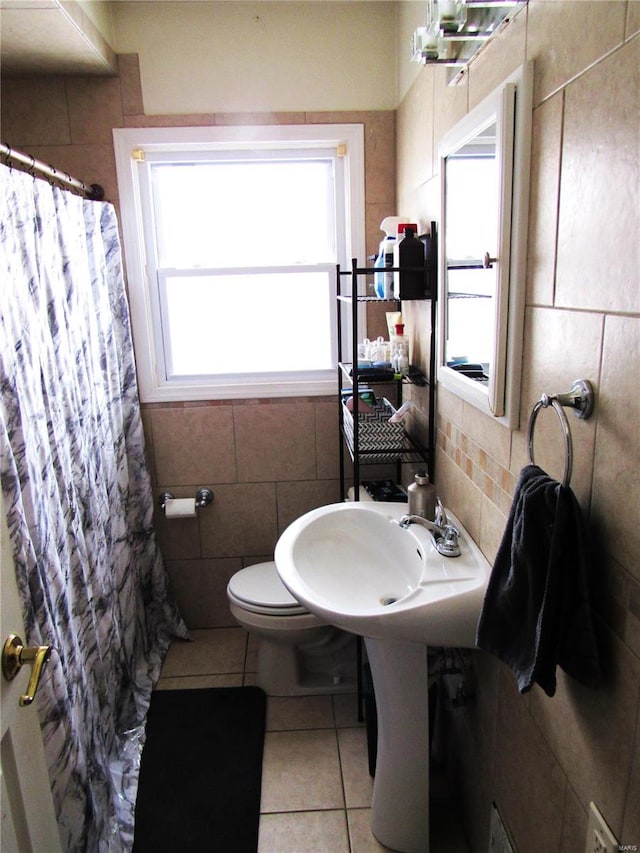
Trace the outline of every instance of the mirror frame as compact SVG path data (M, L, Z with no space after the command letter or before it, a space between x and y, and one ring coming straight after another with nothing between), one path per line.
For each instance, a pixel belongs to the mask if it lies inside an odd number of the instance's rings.
M518 428L524 318L532 112L533 62L521 66L445 135L439 145L441 193L441 220L440 283L438 337L438 381L447 389L511 429ZM494 121L496 122L496 155L498 159L499 191L498 240L493 357L488 386L462 375L446 365L447 294L446 221L446 159Z

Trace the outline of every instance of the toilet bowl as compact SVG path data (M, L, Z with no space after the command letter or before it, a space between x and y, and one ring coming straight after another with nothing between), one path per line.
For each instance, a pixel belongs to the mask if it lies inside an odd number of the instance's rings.
M258 638L257 684L270 696L312 695L325 693L352 692L355 688L355 637L323 622L304 608L289 592L280 579L274 562L265 562L247 567L234 574L226 587L230 611L238 623Z

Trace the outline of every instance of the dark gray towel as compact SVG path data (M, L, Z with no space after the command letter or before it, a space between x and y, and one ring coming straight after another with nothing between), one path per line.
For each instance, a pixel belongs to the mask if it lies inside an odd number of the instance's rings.
M590 601L590 550L581 509L571 489L560 484L535 465L528 465L521 471L507 524L496 558L488 586L478 626L476 644L508 664L515 674L520 692L527 692L536 681L550 697L556 690L556 665L560 665L569 675L590 686L596 686L600 679L600 669Z

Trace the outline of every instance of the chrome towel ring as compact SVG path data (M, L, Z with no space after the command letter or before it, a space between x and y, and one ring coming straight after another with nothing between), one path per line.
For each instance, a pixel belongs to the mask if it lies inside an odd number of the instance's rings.
M595 396L592 385L588 380L575 380L570 392L562 394L542 395L539 401L535 403L531 412L527 429L528 460L530 464L535 464L533 443L535 423L540 409L552 406L556 413L560 422L564 437L565 445L565 467L562 485L568 487L570 483L573 463L573 452L571 432L567 418L564 412L564 407L570 407L574 409L576 416L581 419L588 419L593 411Z

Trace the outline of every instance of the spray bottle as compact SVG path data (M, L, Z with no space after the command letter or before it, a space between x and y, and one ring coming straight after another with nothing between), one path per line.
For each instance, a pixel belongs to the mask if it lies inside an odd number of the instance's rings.
M374 292L379 299L393 299L393 273L384 270L389 267L393 267L394 259L394 251L398 226L403 221L402 217L389 216L383 219L380 225L380 230L384 231L386 235L380 244L378 254L373 267L377 270L374 274Z

